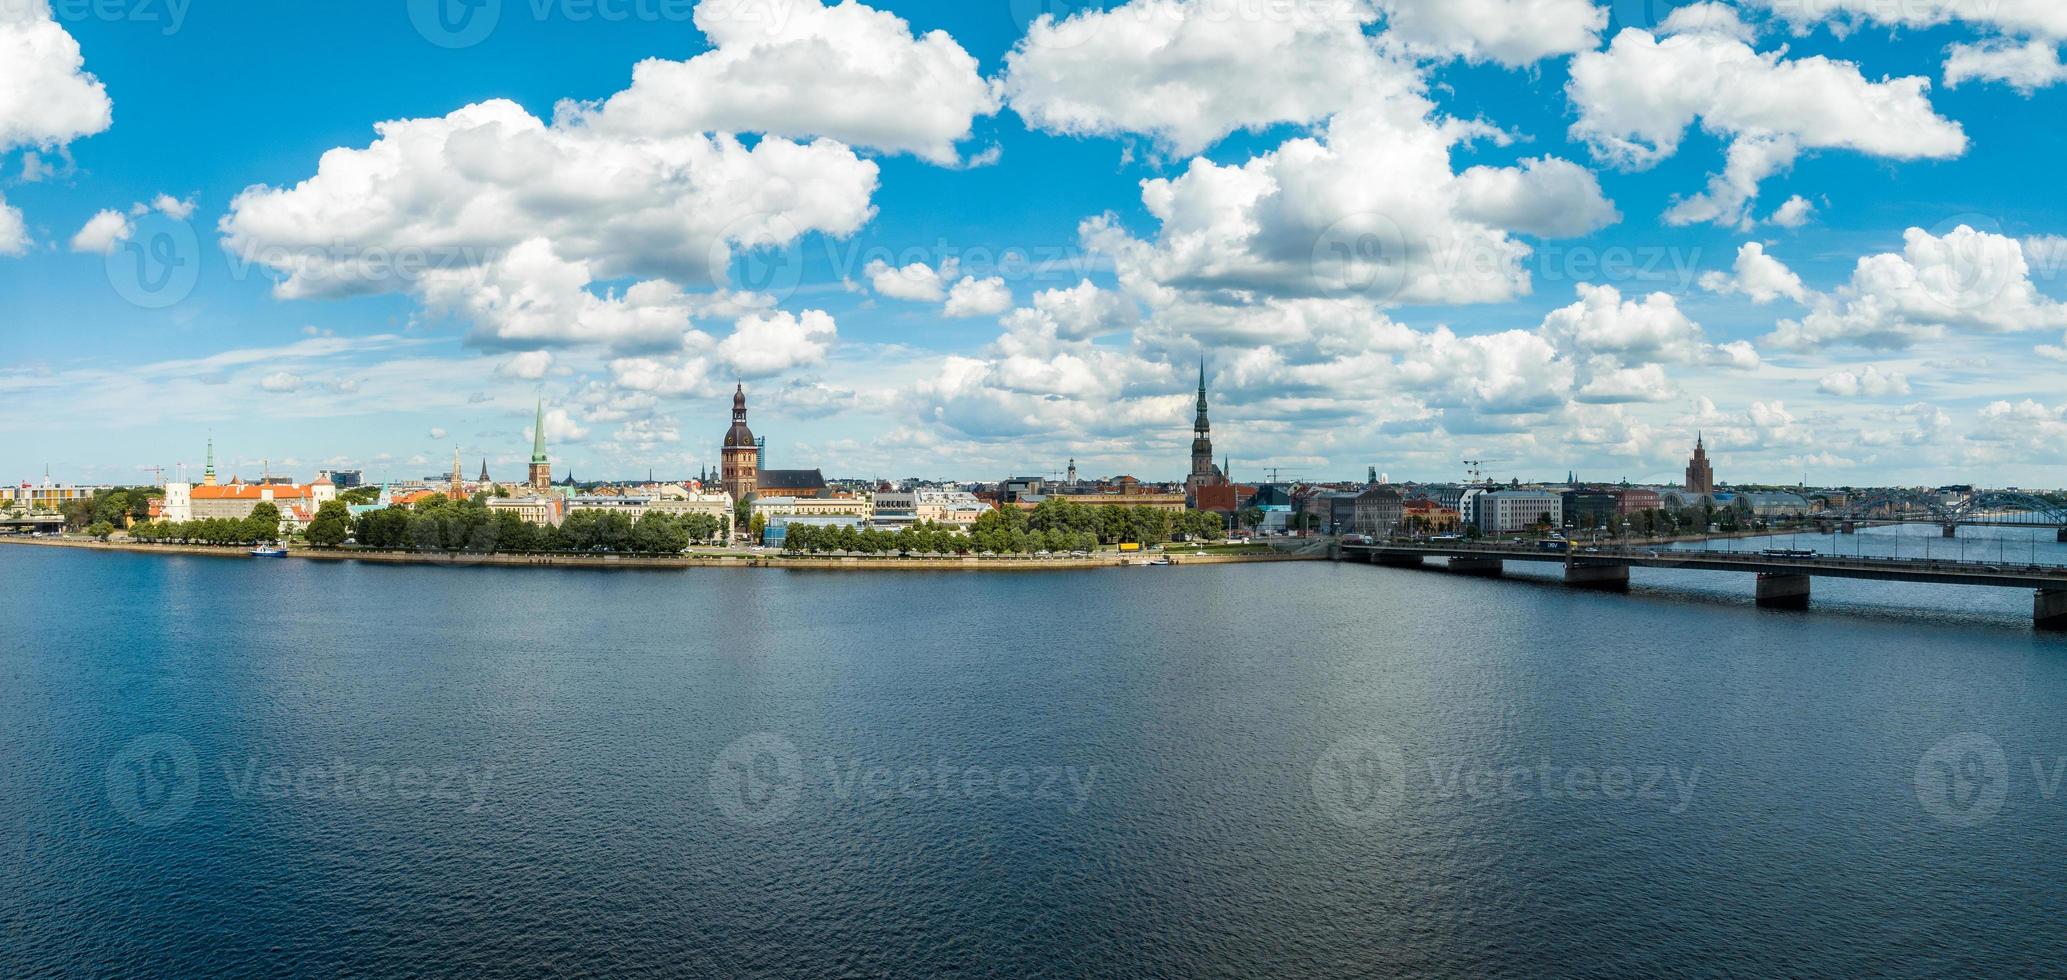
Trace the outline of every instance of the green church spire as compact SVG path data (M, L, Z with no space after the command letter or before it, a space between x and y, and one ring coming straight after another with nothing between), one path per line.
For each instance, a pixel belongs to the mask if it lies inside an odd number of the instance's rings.
M547 462L543 421L542 398L537 405L534 427L534 447L531 461L533 465L541 465Z

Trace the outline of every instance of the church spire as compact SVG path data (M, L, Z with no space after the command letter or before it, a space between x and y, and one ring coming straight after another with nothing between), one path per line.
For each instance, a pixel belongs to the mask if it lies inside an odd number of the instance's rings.
M552 484L548 457L546 453L542 402L542 398L537 401L534 425L534 446L528 472L528 482L532 490L541 494L549 490Z
M534 427L534 445L532 459L534 466L546 463L545 439L543 421L542 398L537 403Z
M1206 358L1202 351L1200 358L1196 410L1189 476L1186 481L1187 503L1195 506L1199 487L1221 485L1225 482L1224 473L1214 465L1211 438L1206 385Z

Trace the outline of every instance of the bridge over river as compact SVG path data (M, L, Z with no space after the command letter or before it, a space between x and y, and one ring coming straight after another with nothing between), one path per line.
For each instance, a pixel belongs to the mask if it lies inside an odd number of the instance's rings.
M1943 495L1894 489L1860 496L1848 501L1845 506L1811 515L1819 525L1840 527L1849 534L1858 526L1893 524L1931 524L1939 526L1947 538L1955 537L1959 527L2053 528L2057 540L2067 544L2067 507L2042 497L2015 491L1980 491L1949 502Z
M1562 564L1566 583L1582 587L1619 590L1628 588L1631 568L1662 568L1747 574L1755 576L1757 604L1777 608L1808 608L1813 577L1827 577L1915 583L1921 585L1955 585L2029 589L2034 593L2033 622L2042 629L2067 629L2067 566L1930 559L1763 552L1744 553L1616 547L1577 551L1547 550L1536 544L1419 541L1340 545L1342 559L1395 567L1423 567L1429 558L1444 560L1450 572L1487 576L1500 576L1507 561Z
M55 533L63 528L64 520L62 516L50 514L46 515L12 516L0 515L0 534L15 533Z

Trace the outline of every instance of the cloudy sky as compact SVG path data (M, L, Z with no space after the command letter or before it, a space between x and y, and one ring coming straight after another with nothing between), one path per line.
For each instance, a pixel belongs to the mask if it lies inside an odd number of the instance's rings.
M2067 484L2067 207L2057 192L2067 110L2067 7L2050 0L1614 0L896 0L421 0L376 4L193 4L188 0L0 0L0 389L4 477L126 482L198 463L211 430L226 469L365 467L373 477L419 476L444 468L453 448L505 478L521 475L538 397L559 471L584 477L683 476L714 462L734 381L744 381L773 465L856 476L989 478L1062 469L1174 479L1186 469L1191 391L1203 353L1215 398L1216 445L1241 477L1458 477L1470 457L1498 476L1670 479L1702 430L1727 482Z

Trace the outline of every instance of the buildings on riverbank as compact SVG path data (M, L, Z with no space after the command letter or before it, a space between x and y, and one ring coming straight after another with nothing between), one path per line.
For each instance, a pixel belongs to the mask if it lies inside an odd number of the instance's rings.
M734 386L730 424L718 443L719 466L686 480L648 479L623 483L577 482L569 472L557 483L545 436L547 419L541 399L535 405L528 466L520 483L495 483L484 458L477 479L465 480L457 447L449 473L382 484L377 500L351 496L353 516L386 506L421 506L432 499L475 500L535 524L561 524L570 513L588 510L620 513L634 520L652 512L722 518L738 530L796 520L854 520L875 528L899 528L922 522L967 527L994 509L1032 510L1055 498L1087 507L1213 512L1229 530L1264 535L1442 533L1510 534L1544 526L1615 529L1659 511L1753 522L1802 518L1847 495L1835 492L1824 499L1786 489L1721 487L1703 435L1699 433L1685 468L1686 486L1588 485L1571 473L1559 483L1393 483L1372 467L1362 480L1235 482L1226 463L1214 463L1206 372L1200 364L1188 471L1182 481L1148 482L1131 476L1085 477L1075 459L1051 476L1011 476L992 482L942 482L829 479L822 468L770 469L767 441L750 428L744 383ZM273 502L294 525L307 525L321 505L344 490L328 478L330 469L309 485L263 475L254 484L237 477L218 483L212 437L201 482L167 482L150 516L173 521L246 516L261 502ZM15 509L56 510L105 488L52 486L8 488L0 497L29 501Z

